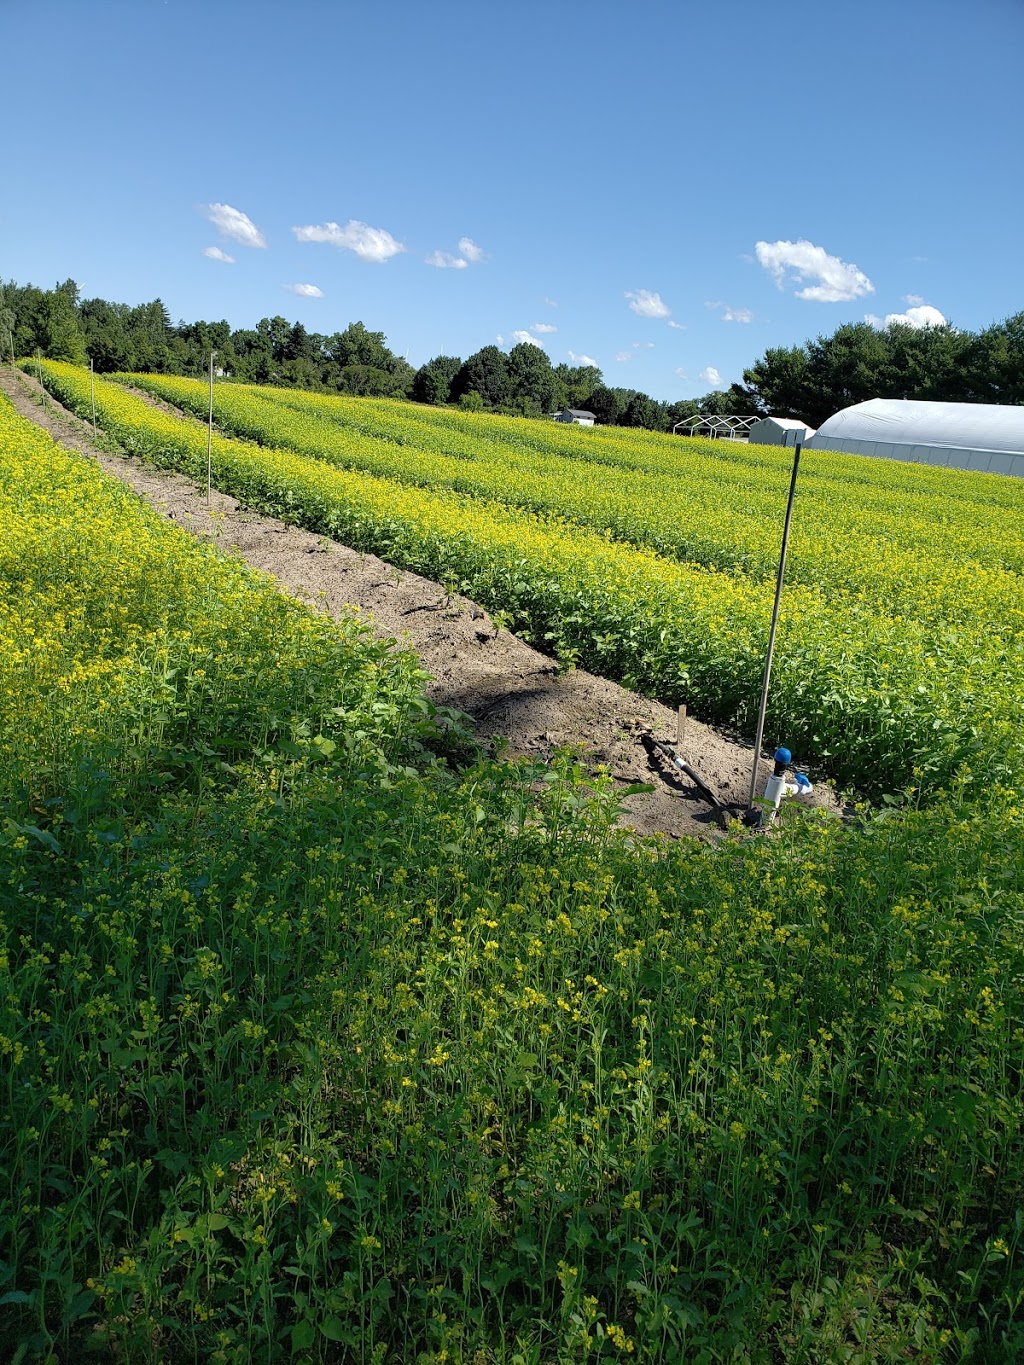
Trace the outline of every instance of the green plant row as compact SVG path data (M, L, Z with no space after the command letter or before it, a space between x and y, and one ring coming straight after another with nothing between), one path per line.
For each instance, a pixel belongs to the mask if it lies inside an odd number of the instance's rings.
M752 730L759 692L772 586L669 561L643 550L616 544L587 529L341 469L290 452L214 437L213 458L216 484L257 509L281 515L440 581L451 582L553 652L673 704L683 700L709 719ZM773 685L769 743L785 741L804 759L825 761L843 781L872 792L947 782L959 768L985 781L1018 769L1021 754L1014 689L1024 670L1022 643L982 640L915 620L874 614L858 604L843 612L813 589L799 584L789 589ZM155 462L206 478L206 431L153 408L115 384L96 383L99 419L124 447ZM43 369L55 393L84 413L90 400L87 374L52 362Z
M215 391L215 418L226 432L421 486L452 489L543 514L563 516L618 540L648 547L666 556L764 579L774 575L792 455L763 448L744 465L736 459L724 462L714 452L677 438L672 471L609 465L589 456L592 431L578 432L573 454L536 451L534 430L556 426L524 419L502 419L496 431L492 417L459 415L462 423L476 421L476 432L448 431L421 414L431 410L394 402L367 407L365 401L222 384ZM906 488L883 488L884 503L864 497L864 483L844 484L817 477L832 453L806 452L788 574L831 597L859 596L866 605L883 601L891 611L969 629L981 612L1010 632L1024 629L1024 597L1015 568L1024 567L1024 538L1020 531L1024 489L1015 508L994 509L987 500L988 475L980 478L981 503L957 497L953 488L908 498ZM202 416L208 411L208 389L197 380L134 376L131 381ZM617 449L643 446L644 435L616 436ZM508 423L529 434L529 442L504 439Z

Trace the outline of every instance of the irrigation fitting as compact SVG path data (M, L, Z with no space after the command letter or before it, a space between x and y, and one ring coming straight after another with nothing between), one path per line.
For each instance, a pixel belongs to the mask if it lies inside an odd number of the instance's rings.
M771 823L777 814L784 798L794 796L805 796L813 793L813 785L806 775L793 771L792 781L787 779L787 772L792 762L792 754L788 748L780 747L775 750L773 771L767 780L763 800L767 808L764 813L764 823Z

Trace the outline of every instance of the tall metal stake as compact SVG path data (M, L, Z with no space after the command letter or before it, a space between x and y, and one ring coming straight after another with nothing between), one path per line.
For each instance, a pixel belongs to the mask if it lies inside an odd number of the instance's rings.
M91 357L90 360L91 401L92 405L92 422L94 439L97 435L96 409L95 400L95 390L94 363Z
M207 505L208 511L211 511L212 501L211 493L212 481L212 445L213 423L214 387L214 360L217 352L213 349L210 354L209 371L209 411L208 434L208 472Z
M784 526L774 601L763 680L754 750L748 805L752 807L755 801L758 773L765 722L775 639L780 607L788 545L802 443L798 440L796 444Z

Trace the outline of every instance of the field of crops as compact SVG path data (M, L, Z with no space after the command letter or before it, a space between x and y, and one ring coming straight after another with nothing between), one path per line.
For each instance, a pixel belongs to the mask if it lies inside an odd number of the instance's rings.
M787 455L762 448L746 454L665 438L554 429L553 424L444 413L392 403L323 398L221 385L216 398L224 423L251 439L214 438L215 480L241 499L464 590L533 641L672 704L684 701L701 717L751 732L772 591L770 577L788 477ZM1018 699L1024 686L1020 512L1024 494L1015 481L830 456L809 462L798 506L798 534L780 634L768 736L866 792L1017 781L1024 768ZM206 433L108 382L96 383L99 419L123 446L160 464L205 476ZM89 411L88 376L70 366L43 366L56 393L81 412ZM203 389L193 381L149 379L150 387L199 409ZM683 530L668 544L666 506ZM604 485L612 473L619 480L613 498Z
M5 1359L562 1365L601 1360L737 1362L1012 1359L1024 1351L1024 1157L1021 801L994 784L979 805L956 793L853 826L814 820L721 850L636 845L612 827L613 799L582 800L581 776L564 764L545 774L474 760L422 699L416 663L279 595L266 581L167 524L89 462L64 452L0 401L0 1056L0 1341ZM217 440L217 479L309 515L388 535L411 554L447 554L453 576L518 527L524 576L543 547L553 593L572 565L560 542L604 554L594 580L618 566L647 592L656 565L675 594L720 586L738 615L763 589L561 526L308 460ZM205 435L99 384L100 418L119 439L166 463L205 469ZM52 366L52 383L79 400L88 380Z

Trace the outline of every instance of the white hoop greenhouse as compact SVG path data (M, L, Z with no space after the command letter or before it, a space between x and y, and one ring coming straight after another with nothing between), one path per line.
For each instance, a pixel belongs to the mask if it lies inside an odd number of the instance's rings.
M846 408L825 421L807 443L808 449L827 449L879 457L1024 477L1024 406L876 399Z

